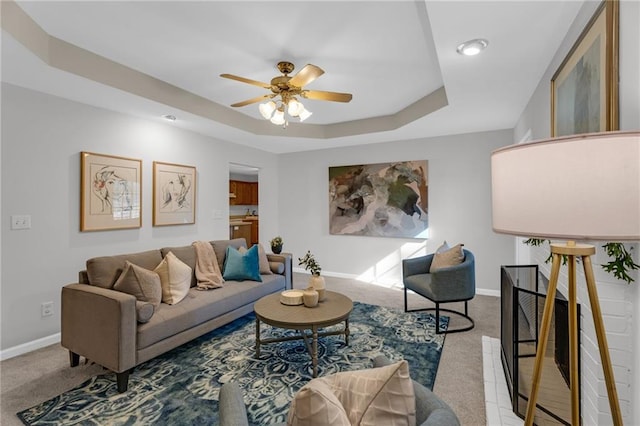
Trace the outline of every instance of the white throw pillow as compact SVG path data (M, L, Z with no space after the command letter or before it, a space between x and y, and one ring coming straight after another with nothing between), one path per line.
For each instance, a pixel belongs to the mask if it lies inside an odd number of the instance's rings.
M192 273L192 268L181 261L170 251L158 266L154 270L160 277L162 292L162 302L172 305L177 303L184 299L188 293L191 283Z
M370 426L377 425L400 426L416 426L415 394L407 363L403 360L394 364L377 368L356 371L336 373L322 378L313 379L297 393L290 408L287 424L292 426L341 425L353 425ZM336 397L342 407L336 407ZM342 412L346 413L346 422Z

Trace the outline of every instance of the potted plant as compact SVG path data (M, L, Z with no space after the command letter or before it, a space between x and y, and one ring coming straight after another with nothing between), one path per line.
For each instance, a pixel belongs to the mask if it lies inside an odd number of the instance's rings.
M283 241L281 237L277 236L271 240L270 241L271 249L274 254L280 254L282 250L283 246Z
M311 276L309 280L309 287L317 291L319 295L319 301L323 301L325 294L325 283L324 278L320 276L321 268L319 264L315 259L313 254L308 250L303 258L299 258L299 265L304 265L305 269L311 272Z

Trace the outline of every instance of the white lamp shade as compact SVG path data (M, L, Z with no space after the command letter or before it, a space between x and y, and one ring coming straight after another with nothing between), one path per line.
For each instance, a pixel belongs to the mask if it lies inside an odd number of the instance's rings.
M557 138L510 146L494 151L491 158L492 180L493 227L496 232L522 236L579 240L628 241L640 240L640 131L596 133Z
M304 105L295 99L291 99L288 103L288 106L287 113L293 117L297 117L304 109Z
M285 123L284 112L285 111L280 110L276 110L273 115L270 121L274 124L278 125L282 125Z
M311 116L312 114L311 112L303 108L301 112L299 114L299 118L301 122L302 122Z
M272 115L276 108L276 106L275 102L271 101L267 102L259 105L259 110L262 116L266 119L271 119Z

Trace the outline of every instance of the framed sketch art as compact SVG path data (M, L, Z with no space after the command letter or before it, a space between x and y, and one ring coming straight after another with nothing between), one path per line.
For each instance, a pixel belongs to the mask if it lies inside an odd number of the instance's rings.
M615 130L618 130L618 59L619 5L617 1L603 1L573 47L552 78L551 83L551 137Z
M196 167L175 164L158 162L153 162L153 226L163 226L170 225L191 224L195 224L196 182Z
M428 228L428 162L424 160L331 167L329 169L330 234L339 235L354 235L411 238L427 238Z
M132 228L141 228L141 192L142 160L85 152L81 152L81 204L80 231L91 231Z

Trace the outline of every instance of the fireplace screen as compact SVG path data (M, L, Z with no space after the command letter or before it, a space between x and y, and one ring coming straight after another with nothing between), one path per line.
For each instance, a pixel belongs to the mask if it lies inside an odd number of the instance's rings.
M547 279L539 273L537 265L501 266L501 337L502 361L512 402L514 412L524 419L530 391L539 333L546 297ZM535 421L536 425L570 425L571 416L568 319L568 303L561 293L557 290L554 310L541 379Z

